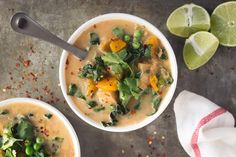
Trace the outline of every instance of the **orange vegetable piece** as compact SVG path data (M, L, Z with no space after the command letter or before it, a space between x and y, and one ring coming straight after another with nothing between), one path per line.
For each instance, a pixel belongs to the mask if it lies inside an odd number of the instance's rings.
M157 85L158 81L158 77L157 79L156 75L151 75L149 79L150 83L152 87L155 92L158 92L158 87Z
M97 88L93 80L91 79L89 79L88 82L87 92L87 96L90 96L97 91Z
M111 41L104 40L102 41L101 42L98 49L103 52L107 52L110 51L110 44L109 46L110 42Z
M105 78L98 82L96 86L98 88L103 90L104 91L110 92L117 91L118 89L118 81L115 77L111 77L109 78Z
M116 40L112 40L110 43L110 48L112 52L118 52L124 48L126 47L126 42L122 41L124 40L118 39L114 39Z
M150 45L152 45L152 52L158 51L157 50L158 46L159 48L160 43L159 39L155 36L151 35L153 36L148 37L145 43L145 44Z

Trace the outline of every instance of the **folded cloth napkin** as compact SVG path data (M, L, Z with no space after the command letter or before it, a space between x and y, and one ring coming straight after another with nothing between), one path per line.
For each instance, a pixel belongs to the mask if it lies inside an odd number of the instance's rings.
M174 110L176 118L178 138L185 151L192 157L236 157L236 128L233 127L235 122L232 114L207 99L203 97L187 91L182 91L178 96L175 101L174 106Z

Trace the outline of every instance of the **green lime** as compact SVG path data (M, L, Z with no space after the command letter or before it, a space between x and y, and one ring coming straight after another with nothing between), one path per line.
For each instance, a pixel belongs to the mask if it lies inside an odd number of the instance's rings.
M199 31L208 31L210 27L210 17L207 11L203 8L202 7L191 3L192 4L186 4L178 8L172 12L168 18L167 23L167 27L169 31L175 35L182 37L188 37L192 34Z
M216 7L211 16L211 31L219 40L221 45L232 47L236 46L236 1L230 1L232 2L227 2L219 5L219 6Z
M190 70L193 70L198 68L207 63L209 59L213 56L217 49L219 44L219 40L212 34L208 32L202 31L200 31L190 36L186 41L184 46L183 55L185 63Z

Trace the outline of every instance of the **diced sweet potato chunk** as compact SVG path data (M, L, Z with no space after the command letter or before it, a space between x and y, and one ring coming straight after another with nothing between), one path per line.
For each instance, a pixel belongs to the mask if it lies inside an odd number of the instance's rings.
M123 40L119 39L114 39L116 40L112 40L110 43L110 47L112 52L118 52L127 46L126 45L126 44Z
M111 77L109 78L105 78L98 82L96 86L96 87L105 91L117 91L118 87L117 88L118 82L118 81L115 77Z

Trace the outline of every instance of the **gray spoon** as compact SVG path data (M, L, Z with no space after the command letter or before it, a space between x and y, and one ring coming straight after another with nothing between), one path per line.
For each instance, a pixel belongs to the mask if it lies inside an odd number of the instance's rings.
M38 38L51 43L62 48L62 49L66 50L71 53L80 58L83 59L87 56L87 52L84 51L74 46L59 38L44 28L39 24L36 22L31 18L24 13L20 13L22 12L14 14L11 20L11 26L14 31L31 36Z

